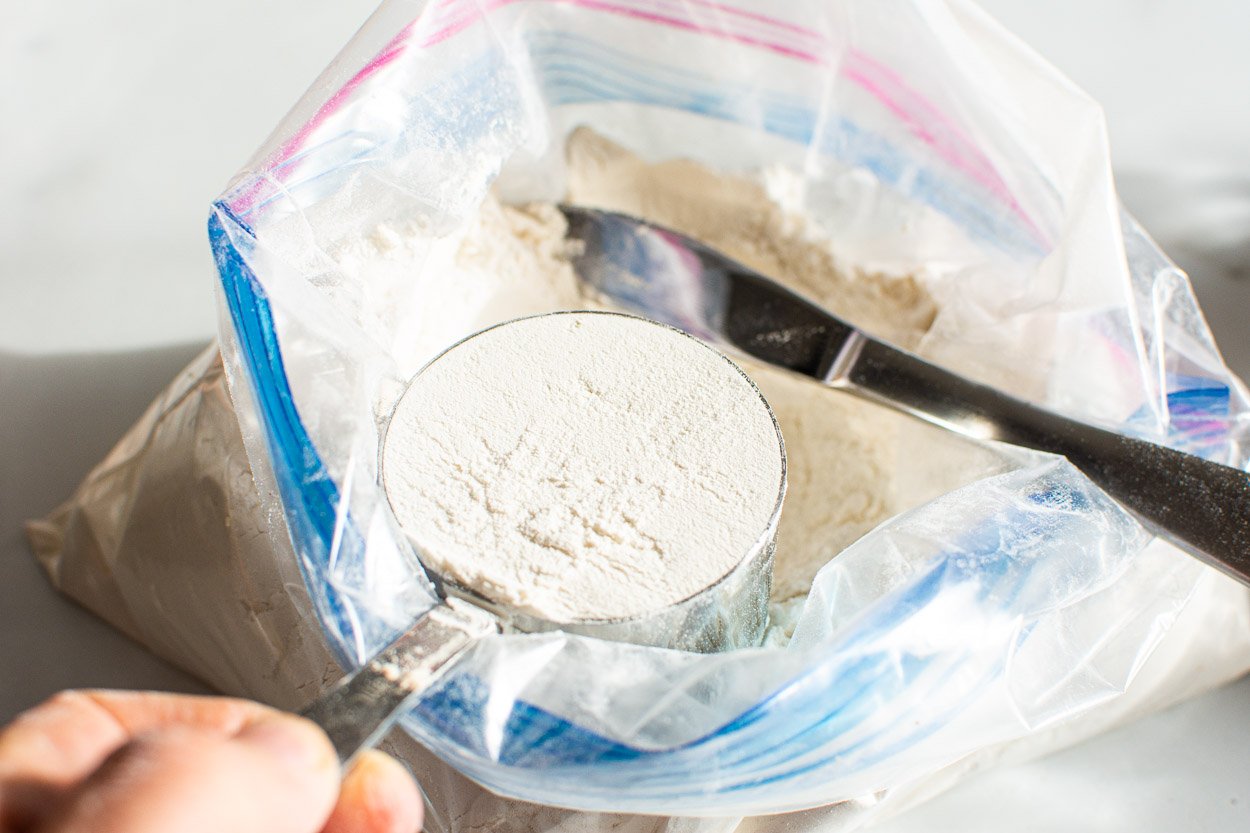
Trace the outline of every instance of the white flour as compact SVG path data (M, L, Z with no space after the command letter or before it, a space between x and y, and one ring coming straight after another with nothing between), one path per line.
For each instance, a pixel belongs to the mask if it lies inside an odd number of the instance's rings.
M915 347L935 316L935 305L916 278L864 272L836 258L834 244L819 233L802 215L782 208L765 186L745 177L722 174L685 159L650 164L586 129L575 132L568 145L568 197L576 203L626 212L675 228L794 288L869 332L908 348ZM873 527L904 508L895 502L896 436L904 417L770 368L744 361L742 366L764 393L776 415L786 441L789 486L778 534L773 592L775 602L802 601L818 568ZM786 186L786 171L769 171L769 184ZM792 612L774 607L774 620L783 624Z
M762 180L720 173L683 159L650 164L589 130L578 130L568 144L567 189L571 202L628 212L681 230L785 283L869 331L909 348L916 346L936 315L933 301L915 277L868 273L838 259L833 245L799 213L781 206L795 202L785 188L795 177L773 170ZM380 275L411 282L413 273L423 276L419 293L427 301L406 329L396 351L409 375L450 342L497 322L528 314L585 306L565 256L564 219L551 205L503 206L491 198L461 234L429 250L422 229L384 226L368 238L351 240L340 260L348 271L362 270L361 283L377 282ZM779 528L773 587L774 616L784 640L791 619L818 569L865 532L905 508L896 495L898 429L904 417L775 370L744 362L743 367L771 404L785 437L789 486Z
M718 581L754 550L770 525L782 484L781 442L773 418L758 391L734 365L698 341L667 327L621 315L585 312L527 318L488 330L449 350L422 371L402 398L386 432L383 469L386 492L400 522L432 568L498 602L553 621L631 618L676 604Z

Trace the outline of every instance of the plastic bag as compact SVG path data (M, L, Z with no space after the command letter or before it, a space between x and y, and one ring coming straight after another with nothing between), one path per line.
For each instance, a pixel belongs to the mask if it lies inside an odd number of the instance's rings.
M27 525L31 543L55 586L161 656L226 693L254 698L282 708L299 708L341 674L318 631L276 496L256 489L220 362L213 348L179 375L77 489L69 501L46 518ZM919 780L814 810L742 820L742 830L849 830L932 795L965 774L991 765L1053 750L1216 685L1244 668L1250 635L1250 610L1243 593L1209 569L1124 690L1062 725L1038 729L1005 746L989 746ZM702 819L584 813L505 799L483 790L399 731L385 745L414 769L427 800L426 829L448 833L586 831L717 833L735 828L737 817ZM1141 635L1128 631L1123 650L1135 656Z
M1224 369L1182 276L1118 210L1097 108L969 5L900 0L784 5L658 0L448 3L384 4L214 207L209 229L221 277L223 353L254 473L278 495L312 601L340 660L354 666L395 636L433 597L377 487L378 430L400 386L430 353L419 326L440 312L422 308L442 253L493 188L508 200L560 198L563 143L572 128L586 123L650 159L690 158L729 172L779 166L795 175L793 205L837 240L847 259L881 269L925 270L940 313L918 350L949 366L1069 413L1244 465L1246 392ZM584 809L730 817L804 809L901 787L967 756L1088 714L1124 692L1205 579L1206 569L1157 541L1064 461L1003 450L1005 468L890 521L832 560L815 579L790 644L704 657L553 634L488 639L415 707L404 725L425 747L492 790L523 799ZM420 228L429 268L359 283L335 259L343 238L400 217ZM963 453L917 432L925 451L917 469ZM1217 596L1244 604L1244 591L1221 579Z
M342 673L317 632L307 626L313 615L275 495L257 492L216 346L211 346L179 374L77 488L71 498L46 517L26 524L27 537L38 560L58 589L158 655L227 694L248 697L290 710L299 707Z

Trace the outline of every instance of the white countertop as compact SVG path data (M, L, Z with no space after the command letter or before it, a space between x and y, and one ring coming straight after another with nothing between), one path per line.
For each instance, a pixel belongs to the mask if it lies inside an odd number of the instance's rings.
M203 229L210 200L371 9L373 0L222 0L214 4L170 5L148 0L117 0L105 6L72 0L66 4L23 4L0 14L0 99L6 117L0 136L0 477L0 723L61 687L102 686L203 690L196 681L167 666L52 591L25 546L19 523L57 505L214 331L213 267ZM990 1L983 4L1107 105L1113 152L1125 202L1190 274L1227 358L1245 378L1250 370L1250 54L1244 50L1250 7L1210 0ZM926 831L1244 831L1250 828L1250 680L1243 681L1045 760L983 774L879 829L895 833Z

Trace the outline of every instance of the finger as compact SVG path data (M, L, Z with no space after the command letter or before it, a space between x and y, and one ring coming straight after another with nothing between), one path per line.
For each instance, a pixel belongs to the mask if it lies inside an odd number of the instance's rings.
M325 826L324 833L417 833L421 828L423 817L422 800L416 784L403 765L391 757L377 750L367 750L359 756L343 780L337 804Z
M230 737L247 723L273 711L259 704L234 698L189 696L147 692L97 691L64 691L18 717L0 733L0 780L41 781L53 785L75 784L97 768L103 760L135 736L166 726L192 725Z
M33 825L57 802L64 792L96 770L103 761L137 734L167 725L194 724L230 737L247 722L271 711L258 704L231 698L209 698L141 692L98 691L65 691L22 714L0 732L0 830Z
M101 767L67 795L59 812L40 829L48 833L84 833L103 830L131 833L219 833L223 830L245 833L316 833L329 815L338 793L339 770L336 755L324 733L305 719L273 712L245 725L234 737L224 737L217 730L188 727L161 728L137 737L112 754Z
M94 770L104 758L126 740L125 732L78 692L65 692L22 714L0 732L0 830L19 830L34 826L46 811L55 804L62 792Z

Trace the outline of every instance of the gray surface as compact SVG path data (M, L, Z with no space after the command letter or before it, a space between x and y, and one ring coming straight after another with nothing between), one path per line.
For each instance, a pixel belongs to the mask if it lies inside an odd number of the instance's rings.
M61 687L99 685L195 690L196 685L52 592L23 544L18 524L60 502L212 330L211 267L203 230L208 202L371 8L372 0L223 0L210 4L163 4L150 0L117 0L106 5L69 0L54 4L8 4L0 18L0 246L0 722ZM1107 104L1110 133L1125 201L1188 270L1231 364L1250 376L1250 277L1250 61L1243 46L1250 6L1207 0L987 1L986 6ZM1250 681L1242 682L1040 762L985 774L880 829L894 833L929 831L1246 831L1250 821Z
M195 345L128 353L51 356L0 355L0 518L0 723L59 689L71 687L114 687L206 691L197 681L155 659L149 653L84 610L54 594L28 548L20 527L25 519L40 516L65 499L83 476L111 447L173 375L203 346Z

